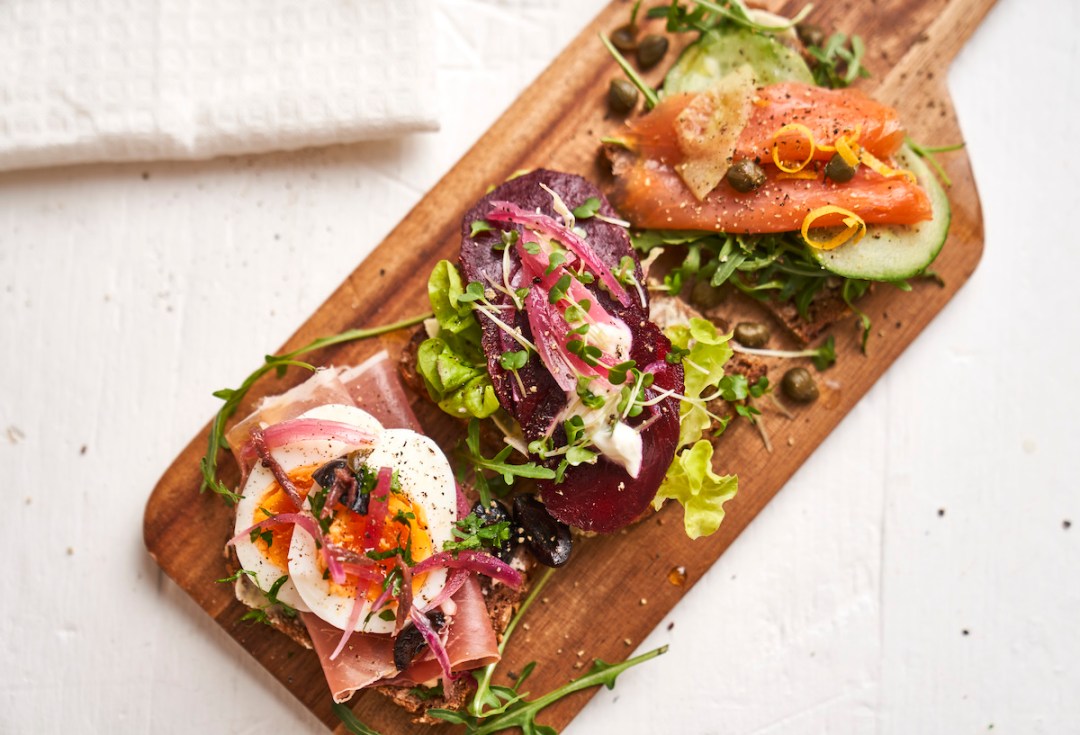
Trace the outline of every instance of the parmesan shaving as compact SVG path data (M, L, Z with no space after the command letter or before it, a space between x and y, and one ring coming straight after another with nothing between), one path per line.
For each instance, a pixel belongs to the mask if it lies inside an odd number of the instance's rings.
M738 141L750 118L751 101L755 95L754 75L749 65L743 65L720 80L715 86L696 95L675 119L674 127L676 139L685 160L675 165L676 171L695 197L700 201L721 182L732 162Z

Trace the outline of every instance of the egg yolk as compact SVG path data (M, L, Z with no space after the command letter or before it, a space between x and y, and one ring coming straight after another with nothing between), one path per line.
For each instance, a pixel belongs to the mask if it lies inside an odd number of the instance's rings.
M255 546L267 560L274 564L282 572L288 574L288 552L292 541L293 525L287 524L269 528L259 533L254 542ZM289 497L275 480L267 487L252 518L252 525L264 521L269 517L284 513L297 512ZM318 464L297 468L287 474L302 497L306 497L314 483L312 474L319 468ZM269 543L263 534L270 532Z
M415 564L432 555L433 549L424 509L405 495L390 492L386 501L386 511L373 548L369 548L364 535L370 520L370 515L362 515L347 510L339 504L328 534L333 541L342 547L361 554L371 551L380 554L397 549L408 550L406 560ZM367 596L370 601L376 599L382 592L381 586L348 575L345 586L330 583L335 594L355 596L357 582L368 584ZM375 560L375 566L384 578L397 566L393 558ZM413 578L414 593L418 592L427 574L421 574ZM369 511L375 511L376 505L373 501L369 506Z
M328 536L341 547L360 554L370 551L384 553L394 549L408 550L408 558L415 564L433 555L433 547L423 506L413 502L408 496L390 491L387 495L385 516L379 529L375 546L370 549L364 541L370 517L353 512L340 503L335 504L333 523L329 526ZM288 574L288 554L292 539L293 524L269 528L269 543L261 533L253 542L263 556L284 573ZM279 514L297 511L284 491L275 480L267 487L252 518L252 525ZM321 466L316 464L293 469L288 474L302 497L306 497L314 485L313 474ZM357 579L354 575L347 575L346 585L340 585L330 582L333 594L355 596L357 582L368 584L367 598L375 600L382 591L380 585ZM384 578L396 565L393 557L375 561L375 568ZM413 577L414 593L419 591L427 575L423 574ZM375 511L377 504L373 502L369 504L369 511Z

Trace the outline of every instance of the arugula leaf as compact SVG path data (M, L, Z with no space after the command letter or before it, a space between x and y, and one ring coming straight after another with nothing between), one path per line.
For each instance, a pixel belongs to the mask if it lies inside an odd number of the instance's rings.
M951 179L938 161L935 154L956 151L964 148L967 143L962 143L944 146L933 147L929 146L922 146L909 137L905 137L905 143L920 157L928 161L935 170L942 184L947 188L951 187L952 183Z
M633 67L605 35L601 33L599 37L607 50L626 75L630 82L641 91L646 105L646 109L651 110L659 103L659 96L656 90L649 86Z
M806 50L812 58L811 70L818 85L830 88L845 88L859 78L868 78L871 73L861 64L865 53L865 45L861 37L857 35L847 36L842 33L836 33L829 37L823 46L809 45Z
M466 735L492 735L514 728L520 728L525 735L557 735L557 731L548 726L538 724L535 718L544 709L559 700L573 693L601 685L613 690L618 676L627 670L667 652L667 645L617 664L610 664L596 658L587 672L582 676L535 700L529 701L512 689L504 688L503 696L509 696L512 700L503 705L502 713L481 720L449 710L431 709L428 714L466 727Z
M488 506L491 501L491 487L489 479L483 471L497 472L507 487L512 486L516 477L535 479L555 479L555 471L530 462L519 464L506 462L514 448L508 445L491 458L484 457L481 451L479 435L479 421L474 418L469 423L465 443L468 454L467 459L473 465L477 491L484 506Z
M687 535L692 539L714 533L719 527L725 515L723 504L735 496L738 486L738 478L732 475L718 476L712 469L713 448L709 440L701 439L692 446L680 452L668 471L652 503L658 510L666 499L674 499L684 506L684 525Z
M332 708L335 714L341 721L348 732L354 735L381 735L378 732L372 729L359 720L350 708L343 704L334 702Z

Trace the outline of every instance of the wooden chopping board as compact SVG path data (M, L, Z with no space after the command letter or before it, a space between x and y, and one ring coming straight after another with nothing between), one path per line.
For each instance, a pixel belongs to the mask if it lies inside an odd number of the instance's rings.
M773 414L764 417L780 436L796 438L791 446L781 440L770 454L756 432L743 422L735 422L721 443L723 456L739 458L723 469L740 475L740 489L718 534L692 543L682 531L681 510L672 506L628 531L579 543L568 568L554 576L544 595L550 602L532 612L546 623L517 632L495 682L532 659L540 662L528 688L535 693L547 692L581 672L572 668L575 658L557 652L586 650L588 659L621 660L651 631L719 556L972 274L983 252L983 227L977 192L966 153L941 156L953 184L949 194L954 214L949 239L934 268L944 278L944 287L920 280L911 294L880 286L859 304L875 321L867 357L859 354L855 324L846 318L834 327L839 358L819 401L788 420ZM571 44L279 351L294 349L316 338L351 328L384 324L426 311L426 276L436 259L456 257L461 216L488 188L517 170L544 167L578 173L602 182L597 139L618 129L620 121L606 116L605 96L609 80L621 75L596 37L626 23L631 2L615 0ZM145 544L162 569L277 679L331 728L340 728L316 656L266 626L238 622L246 609L233 598L230 586L214 583L226 573L221 549L232 528L232 510L212 494L200 495L198 462L206 447L208 427L191 441L163 475L148 500L144 521ZM949 63L989 10L995 0L882 0L823 3L808 19L826 29L860 33L870 49L865 63L874 76L860 85L882 101L897 106L914 139L930 144L948 144L963 140L944 82ZM377 694L367 693L352 700L356 714L382 733L437 733L453 729L412 725L407 715ZM315 364L353 364L382 348L399 350L407 334L381 341L346 345L309 356ZM415 405L427 432L448 449L460 438L461 427L422 400ZM561 701L543 713L541 721L562 729L593 695L585 691ZM295 371L282 380L267 379L253 391L239 416L264 394L281 391L307 376ZM619 626L596 627L591 619L612 610L633 611L619 617ZM669 582L669 570L682 566L688 579L682 587ZM771 2L770 9L792 15L802 4ZM223 480L235 485L236 473L224 460ZM648 80L656 85L674 50Z

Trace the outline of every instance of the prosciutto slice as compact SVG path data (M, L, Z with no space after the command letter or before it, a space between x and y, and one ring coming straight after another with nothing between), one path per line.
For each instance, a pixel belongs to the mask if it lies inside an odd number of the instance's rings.
M419 430L419 425L396 373L396 367L384 351L354 368L321 370L304 383L275 398L264 400L257 411L228 433L231 446L243 446L254 427L293 419L315 406L330 403L356 405L373 415L385 427ZM307 629L335 702L345 702L358 690L378 683L408 686L428 681L441 675L440 666L428 650L406 671L399 674L393 662L393 637L355 632L335 660L330 659L342 638L342 631L310 613L301 613L300 618ZM442 608L447 615L446 648L454 672L465 671L499 660L496 636L477 580L470 576Z
M369 413L387 428L404 428L419 432L422 431L398 376L394 362L390 360L386 351L381 351L358 366L344 369L340 374L340 380L355 405Z
M264 398L254 412L231 428L224 437L232 449L242 474L241 487L255 459L251 454L242 451L250 438L253 429L272 425L293 419L317 407L330 404L355 405L350 393L339 378L339 369L327 368L319 370L306 381L279 395Z

